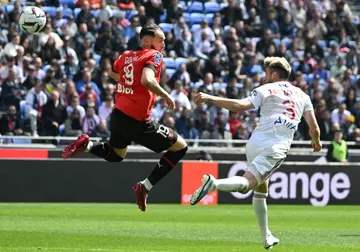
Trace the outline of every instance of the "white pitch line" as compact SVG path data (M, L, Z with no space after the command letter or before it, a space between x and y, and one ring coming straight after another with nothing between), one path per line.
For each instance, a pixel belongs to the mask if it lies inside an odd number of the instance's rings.
M52 251L54 250L58 251L60 250L67 251L65 250L72 251L89 251L110 252L128 252L128 250L120 249L115 249L95 248L88 248L90 249L85 248L81 249L82 248L72 248L58 247L54 248L44 247L0 247L0 249L14 250L27 251L44 251L48 250ZM168 252L170 251L158 250L154 250L148 251L148 250L145 252ZM143 250L138 250L141 251Z

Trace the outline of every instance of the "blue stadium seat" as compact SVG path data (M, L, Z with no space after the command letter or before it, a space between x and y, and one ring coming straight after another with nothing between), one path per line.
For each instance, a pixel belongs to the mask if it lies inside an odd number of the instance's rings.
M8 5L6 8L7 13L9 13L13 11L14 9L14 5Z
M175 59L175 63L176 69L179 69L180 65L183 64L187 64L187 59L185 58L180 57Z
M357 80L357 76L353 75L350 75L350 79L353 85L354 84L355 84Z
M243 88L244 87L243 83L236 83L236 87L239 88Z
M165 33L170 32L174 29L174 25L169 23L160 23L159 25L163 30Z
M172 69L176 69L175 59L174 61L174 59L169 57L165 57L163 60L166 67L167 68Z
M228 25L224 27L224 31L225 33L232 27Z
M190 87L193 88L197 88L197 89L203 85L203 82L197 82L193 83L190 83Z
M188 24L192 23L191 22L190 14L188 13L183 13L183 17L186 23Z
M191 31L193 34L195 32L201 28L201 25L199 24L196 24L192 25L190 32Z
M216 82L215 84L214 82L214 87L217 91L223 88L226 88L227 87L227 83L220 83Z
M56 15L57 10L56 7L47 6L43 6L42 9L44 12L50 15L50 17L55 17Z
M299 51L297 52L299 57L302 58L304 58L304 51Z
M281 43L280 39L274 38L273 40L274 44L275 42L276 48L279 48L280 43Z
M167 73L169 79L171 79L174 74L176 71L175 69L166 69L166 73Z
M356 48L356 41L350 41L348 42L349 46L355 46Z
M215 14L209 13L205 15L205 18L210 25L214 24L213 23L214 15Z
M67 9L63 9L63 17L66 18L67 18L71 15L73 15L73 10L69 8L65 8Z
M98 9L94 9L90 11L92 15L94 15L96 18L98 16L99 10Z
M319 40L318 43L322 48L326 48L327 46L327 45L326 41L322 40Z
M77 17L81 10L81 8L75 8L74 11L74 15L75 21L77 18Z
M95 58L96 64L100 64L99 63L101 59L101 55L95 54L93 54L93 56L94 60Z
M76 0L60 0L60 4L65 7L67 7L73 9L75 8L75 4Z
M130 18L138 14L138 11L136 10L130 10L132 11L127 11L125 15L125 18L129 20L132 19Z
M190 16L191 24L193 25L195 24L199 24L205 19L205 15L200 13L192 13Z
M288 38L285 38L281 40L281 43L285 44L286 48L289 48L292 42L292 40Z
M188 6L187 5L185 1L179 1L179 3L178 3L180 7L184 10L186 10Z
M308 75L304 75L305 82L306 81L309 83L313 83L314 79L314 75L312 74L306 74Z
M300 65L300 62L296 61L292 63L292 71L295 72L296 72Z
M218 3L210 2L206 2L204 6L205 10L205 13L215 13L220 11L221 9L219 4Z
M121 16L125 17L126 13L127 12L122 10L116 9L111 11L111 16L117 16L121 15Z
M167 17L167 13L165 11L164 14L163 13L160 17L160 22L164 23L166 21Z
M204 8L202 3L200 2L195 2L197 1L193 2L192 2L190 6L188 7L187 12L190 13L202 13L204 12Z
M226 3L220 3L220 8L221 10L228 6L228 4Z

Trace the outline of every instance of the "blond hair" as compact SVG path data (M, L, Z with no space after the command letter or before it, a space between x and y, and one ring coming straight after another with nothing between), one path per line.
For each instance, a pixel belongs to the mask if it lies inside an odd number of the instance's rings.
M283 57L266 57L264 60L264 66L265 70L268 66L272 71L277 71L279 75L280 78L284 78L287 79L290 75L292 70L290 65L287 60Z

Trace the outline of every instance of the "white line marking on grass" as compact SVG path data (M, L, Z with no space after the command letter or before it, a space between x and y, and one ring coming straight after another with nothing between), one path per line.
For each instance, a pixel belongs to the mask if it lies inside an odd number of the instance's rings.
M29 251L44 251L48 250L49 251L61 251L59 250L66 251L89 251L110 252L129 252L129 250L127 249L116 249L96 248L74 248L56 247L52 248L48 247L0 247L1 250L1 248L9 250ZM152 250L150 251L146 250L146 252L168 252L170 251L160 250ZM139 251L144 251L142 250L136 250Z

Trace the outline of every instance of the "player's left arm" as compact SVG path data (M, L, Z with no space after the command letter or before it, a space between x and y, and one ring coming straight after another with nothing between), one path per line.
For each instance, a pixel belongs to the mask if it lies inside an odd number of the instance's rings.
M198 93L195 97L195 101L199 103L200 102L209 102L226 109L230 111L244 112L245 111L252 109L256 108L255 107L252 102L248 99L240 99L242 100L236 99L231 99L214 96L203 93Z

